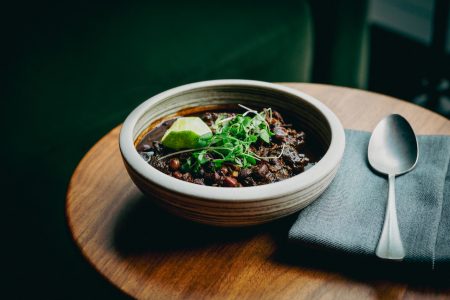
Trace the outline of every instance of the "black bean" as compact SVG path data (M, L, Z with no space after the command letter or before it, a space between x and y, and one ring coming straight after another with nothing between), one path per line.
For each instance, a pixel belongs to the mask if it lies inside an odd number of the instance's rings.
M176 171L172 173L172 175L174 178L181 179L183 175L181 172L177 171Z
M204 179L197 178L195 179L194 179L193 183L200 185L205 185L204 180Z
M212 172L214 173L205 173L204 176L207 182L211 184L214 183L216 183L220 181L220 175L216 172Z
M217 172L214 172L213 175L213 179L215 183L216 181L216 183L220 181L221 177Z
M266 176L269 172L268 166L265 164L264 164L259 167L257 172L258 172L259 177L263 178L266 177Z
M277 166L277 167L281 165L281 162L279 158L272 158L274 159L270 159L269 162L271 165Z
M188 171L186 174L185 172L182 176L182 179L185 181L189 182L193 182L193 178L191 174Z
M241 169L239 173L239 178L246 178L251 175L252 172L251 169L247 168L243 169Z
M286 129L282 127L276 126L275 128L274 126L273 133L275 134L274 138L280 141L283 141L287 135Z
M205 172L204 177L205 179L205 183L206 182L210 184L214 182L213 175L213 173Z
M169 168L173 171L175 171L179 169L181 165L180 160L177 158L172 158L171 160L170 158L169 164Z
M251 177L248 177L244 179L243 180L242 182L244 186L255 186L256 184L255 180Z
M292 168L293 172L296 174L298 174L304 171L304 166L302 165L294 165Z

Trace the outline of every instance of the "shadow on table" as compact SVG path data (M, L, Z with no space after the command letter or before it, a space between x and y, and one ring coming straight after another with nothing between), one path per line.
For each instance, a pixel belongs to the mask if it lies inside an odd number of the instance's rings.
M139 194L139 197L130 201L123 207L114 225L115 226L112 240L113 246L119 254L124 256L144 254L150 252L188 250L203 248L217 243L226 244L238 243L253 236L262 231L261 227L267 227L267 225L244 228L223 228L204 225L185 220L168 213L159 207L152 203L152 201Z
M365 257L358 255L350 255L346 253L341 253L327 249L315 248L308 245L293 244L285 239L283 240L278 240L278 250L273 254L272 259L278 263L319 271L334 272L356 281L365 282L387 281L411 285L408 289L413 290L421 290L425 291L429 288L437 289L440 291L450 292L450 268L440 268L432 271L430 264L418 263L403 263L392 261L386 261L373 257ZM288 229L286 227L285 235Z
M429 288L450 292L450 269L430 271L430 265L417 264L417 265L383 261L370 257L353 256L332 251L311 248L306 245L295 245L287 242L287 233L290 227L296 219L296 215L264 225L241 228L221 228L204 225L188 221L172 215L153 204L150 200L140 194L137 198L127 202L126 206L120 209L120 213L115 223L112 241L112 246L122 256L129 256L144 254L151 252L167 252L186 251L210 247L244 243L262 234L268 235L275 241L277 248L271 258L276 263L317 271L334 272L360 282L389 281L412 285L420 291Z

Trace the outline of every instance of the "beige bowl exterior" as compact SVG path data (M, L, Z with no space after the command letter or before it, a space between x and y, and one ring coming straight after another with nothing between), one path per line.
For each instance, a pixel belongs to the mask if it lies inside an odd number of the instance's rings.
M124 163L131 178L141 191L159 205L178 216L202 223L220 226L246 226L268 222L291 214L303 208L315 200L328 186L334 178L342 158L345 146L345 136L343 126L334 113L318 100L306 94L290 88L265 82L246 80L214 80L189 84L166 91L149 99L137 107L126 119L121 130L119 142ZM144 161L135 149L134 142L143 131L154 121L187 108L209 105L223 105L226 104L241 104L251 107L270 107L294 114L303 121L307 130L314 131L320 140L329 146L327 152L317 164L303 173L279 182L253 187L229 188L197 185L176 179L157 170Z

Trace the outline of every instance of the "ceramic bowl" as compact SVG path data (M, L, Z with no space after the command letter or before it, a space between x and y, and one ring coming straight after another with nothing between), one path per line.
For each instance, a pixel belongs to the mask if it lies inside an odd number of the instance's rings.
M300 210L315 200L328 186L334 178L342 158L345 146L345 136L342 124L333 112L318 100L302 92L283 86L265 82L246 80L214 80L188 84L165 91L149 99L134 109L126 119L120 133L120 150L127 170L132 180L142 192L159 205L178 216L198 222L220 226L243 226L264 223L289 215ZM242 104L249 107L270 107L275 110L286 111L293 115L302 122L302 128L307 132L313 132L318 142L325 147L324 155L314 166L300 174L279 182L258 186L233 188L202 186L176 179L159 171L144 161L135 148L136 140L153 124L175 115L179 112L204 106L209 107L232 105Z

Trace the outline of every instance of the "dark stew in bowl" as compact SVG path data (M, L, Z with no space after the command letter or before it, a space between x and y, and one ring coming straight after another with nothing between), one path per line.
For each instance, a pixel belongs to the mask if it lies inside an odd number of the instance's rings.
M181 180L197 184L221 187L231 187L254 186L272 183L286 179L301 173L312 166L320 157L320 151L314 151L317 146L296 124L287 122L280 113L269 108L258 112L239 104L241 109L203 111L189 116L197 117L202 120L194 120L205 124L202 133L206 130L211 133L200 135L195 142L196 147L177 147L166 147L175 140L165 137L171 131L171 127L190 126L189 130L195 130L199 125L192 125L190 118L177 122L179 126L173 124L182 117L175 117L153 126L136 142L136 149L144 160L157 169L166 174ZM186 136L184 131L179 135L174 135L177 140L184 141ZM189 131L188 138L193 139L196 135Z

